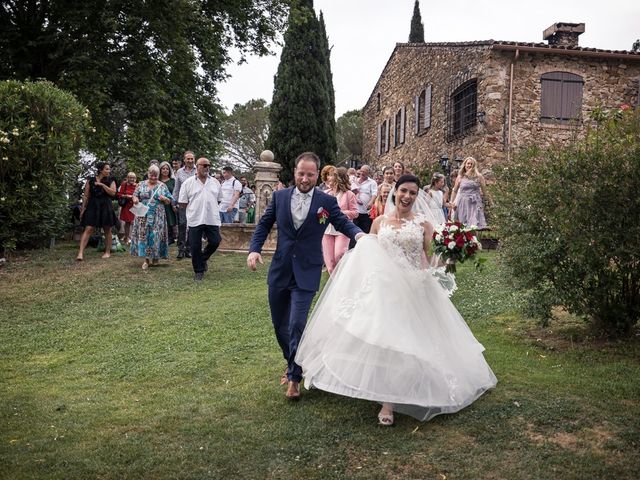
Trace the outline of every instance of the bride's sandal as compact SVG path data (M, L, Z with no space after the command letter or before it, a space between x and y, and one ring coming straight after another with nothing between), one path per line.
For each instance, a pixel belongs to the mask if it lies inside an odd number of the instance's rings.
M378 416L378 424L382 426L393 426L394 424L394 418L393 414L385 414L379 413Z

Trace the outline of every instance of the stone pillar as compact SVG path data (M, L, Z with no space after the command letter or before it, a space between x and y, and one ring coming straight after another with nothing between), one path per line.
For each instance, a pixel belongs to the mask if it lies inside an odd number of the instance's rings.
M272 152L268 150L264 150L260 155L260 161L255 163L254 170L256 174L255 178L256 192L256 211L255 220L257 224L271 200L272 194L276 187L279 180L278 175L282 167L279 163L273 162L274 156Z

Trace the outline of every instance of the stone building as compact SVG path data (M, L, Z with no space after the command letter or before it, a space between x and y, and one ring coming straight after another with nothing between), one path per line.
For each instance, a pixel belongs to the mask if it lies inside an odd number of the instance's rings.
M543 37L548 43L524 43L495 40L448 43L397 43L363 111L364 122L363 161L377 166L390 165L399 160L409 166L425 166L435 163L443 156L453 159L472 155L480 161L483 169L509 158L518 148L533 144L544 146L563 141L583 132L591 111L596 107L616 108L625 103L635 106L639 105L640 53L578 47L578 36L585 31L584 24L556 23L544 31Z

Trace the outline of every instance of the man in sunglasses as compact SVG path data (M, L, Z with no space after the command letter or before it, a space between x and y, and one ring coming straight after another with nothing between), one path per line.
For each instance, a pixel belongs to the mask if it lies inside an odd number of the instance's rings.
M222 197L222 191L220 183L208 174L212 163L206 158L202 157L196 161L196 175L187 179L182 185L178 201L181 208L186 209L186 214L191 255L193 268L195 273L194 280L198 282L202 281L205 273L208 269L208 260L217 249L221 241L220 228L221 222L218 204ZM202 239L203 235L207 240L207 247L202 251Z

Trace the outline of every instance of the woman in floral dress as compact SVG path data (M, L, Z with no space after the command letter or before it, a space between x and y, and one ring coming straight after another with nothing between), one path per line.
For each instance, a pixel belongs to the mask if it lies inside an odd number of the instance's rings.
M157 265L160 258L168 259L168 232L164 205L171 203L171 195L165 184L159 181L159 168L153 164L148 170L148 179L139 183L134 193L133 200L134 205L141 203L147 206L148 210L145 216L136 216L133 226L130 251L131 255L145 258L142 269L147 270L150 265Z

